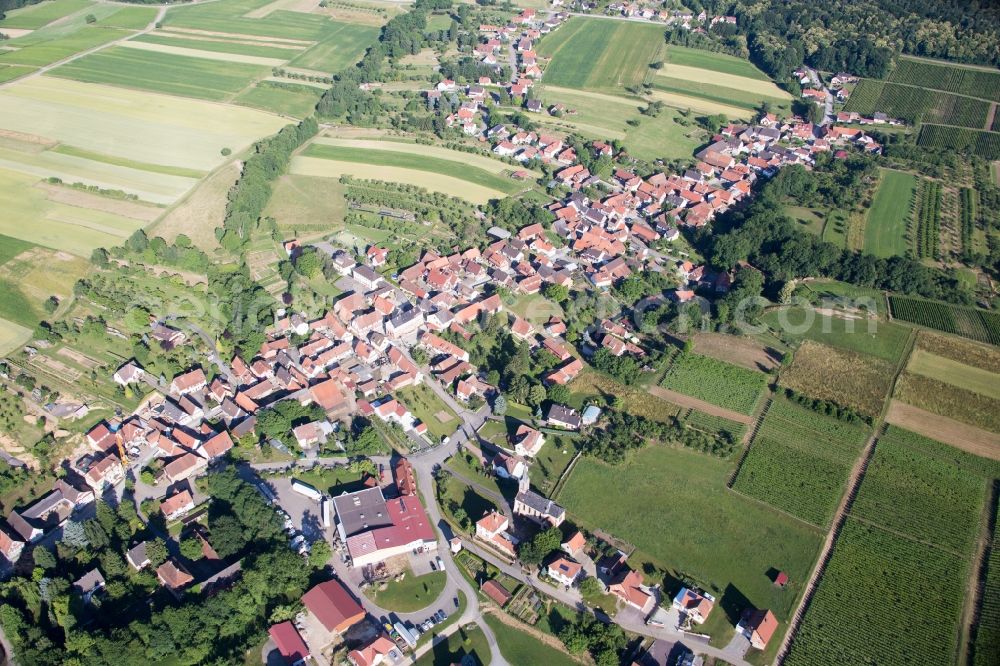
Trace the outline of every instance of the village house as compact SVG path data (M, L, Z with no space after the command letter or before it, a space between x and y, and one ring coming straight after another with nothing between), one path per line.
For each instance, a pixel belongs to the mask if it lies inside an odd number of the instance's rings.
M288 666L297 666L307 663L311 656L309 649L294 624L290 621L285 621L270 627L268 633L277 650Z
M627 569L614 579L608 587L609 593L613 594L630 606L645 614L649 613L655 605L655 597L643 583L642 575L636 571Z
M513 537L508 534L509 526L509 521L504 515L494 510L488 513L476 523L475 537L492 546L511 558L516 557L515 544Z
M683 586L672 601L672 607L680 611L682 617L687 619L696 624L701 624L705 622L714 606L715 597Z
M193 509L195 505L191 493L185 489L164 500L160 506L161 512L168 521L173 521L178 519Z
M573 409L563 405L556 404L552 404L549 409L546 418L547 425L568 430L578 430L581 425L581 419L578 413Z
M746 609L743 614L736 630L750 640L751 646L759 650L764 650L777 629L779 623L771 610Z
M583 570L582 565L565 557L558 557L547 565L546 572L549 577L561 584L568 587L575 585Z

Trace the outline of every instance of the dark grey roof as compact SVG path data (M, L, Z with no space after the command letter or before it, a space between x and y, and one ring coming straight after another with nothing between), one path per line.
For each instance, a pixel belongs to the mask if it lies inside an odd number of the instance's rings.
M559 404L553 404L548 411L547 419L550 421L556 421L571 425L579 426L580 422L580 417L573 409Z
M129 550L126 555L129 562L135 568L140 569L149 563L147 551L147 542L143 541L138 544Z
M374 528L392 525L384 498L380 488L376 487L351 493L346 493L333 498L338 521L342 524L346 536L368 531Z
M99 570L95 568L73 583L73 589L79 593L85 595L100 587L105 586L105 580Z
M515 500L527 506L543 515L551 517L557 520L561 520L565 515L565 509L555 503L551 500L540 495L530 490L525 490L517 494Z

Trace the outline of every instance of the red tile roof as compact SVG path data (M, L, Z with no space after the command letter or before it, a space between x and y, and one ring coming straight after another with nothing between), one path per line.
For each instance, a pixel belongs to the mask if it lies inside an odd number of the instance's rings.
M315 586L303 596L302 600L307 609L317 618L327 631L341 633L364 618L365 613L363 608L351 595L343 584L335 578Z
M310 656L309 650L299 633L291 621L286 621L269 628L269 634L279 652L289 664L303 660Z

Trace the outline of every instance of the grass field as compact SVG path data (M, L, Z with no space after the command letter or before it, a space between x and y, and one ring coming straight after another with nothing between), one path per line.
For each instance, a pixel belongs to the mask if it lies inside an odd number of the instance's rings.
M971 366L930 352L923 349L916 349L911 356L907 366L908 371L928 377L999 400L1000 400L1000 375L987 369Z
M157 11L156 7L147 7L136 6L132 7L123 7L114 13L97 21L96 25L108 27L114 27L133 30L140 30L147 27L156 17Z
M221 52L214 50L201 50L178 46L130 40L120 43L118 47L131 50L142 51L155 54L165 54L218 62L274 68L285 64L285 60L280 58L273 58L251 55L245 55Z
M302 53L290 62L291 66L308 68L333 73L358 62L364 54L366 48L376 41L379 31L376 27L331 22L326 30L328 34L324 40Z
M572 88L609 89L635 88L641 84L647 74L649 64L653 62L663 47L663 32L660 26L574 17L558 30L541 41L538 46L539 55L552 58L545 72L545 81L553 85Z
M22 253L27 251L36 246L33 243L9 236L0 235L0 266L4 265L10 260Z
M788 110L792 96L779 88L749 63L726 55L687 49L676 61L672 56L675 46L667 46L668 58L666 64L656 71L650 81L656 89L698 97L716 102L758 110L765 101L777 110Z
M412 152L393 151L390 144L383 149L326 145L319 143L313 143L301 153L305 157L327 159L337 161L396 167L424 171L455 179L464 180L474 185L511 193L522 187L515 182L461 160L463 153L453 152L453 159L422 155Z
M264 66L213 60L116 46L105 49L61 66L52 71L52 75L87 82L109 84L201 99L220 101L227 100L248 86L253 80L270 73Z
M880 257L905 256L909 247L907 236L907 223L911 214L911 203L916 190L917 178L911 174L882 168L880 183L866 219L864 247L865 251Z
M416 417L426 424L429 433L438 438L452 435L459 424L458 418L427 384L418 385L402 388L396 392L396 397L405 404Z
M904 372L897 382L894 397L907 404L993 432L1000 433L1000 399L955 385L955 379L949 376L950 383L927 375Z
M173 166L206 172L222 163L221 148L230 148L234 153L242 150L258 139L275 132L289 121L273 115L250 109L228 106L171 96L42 76L22 82L0 92L0 128L61 142L100 154L120 157L142 163Z
M217 2L173 7L167 14L163 22L165 26L231 34L289 39L313 42L320 41L337 29L338 24L321 15L283 10L273 11L260 18L249 18L248 14L272 3L272 0L221 0Z
M777 398L772 404L732 487L738 491L761 500L821 527L828 526L841 497L850 471L869 435L868 430L817 413L782 398Z
M465 179L442 175L420 169L384 166L362 162L344 161L302 156L293 157L289 171L293 174L337 179L344 175L349 175L359 178L404 183L461 198L476 204L480 204L506 196L505 191L474 184Z
M404 613L415 612L427 607L434 602L443 590L446 582L446 574L442 571L434 571L418 577L408 569L402 581L389 581L385 583L387 589L379 590L374 586L370 586L364 590L366 596L384 609Z
M0 355L5 355L16 349L30 340L32 336L32 329L20 325L0 317Z
M856 319L843 316L831 316L803 307L791 307L780 310L770 310L761 320L783 339L790 341L809 339L837 348L871 355L892 362L897 361L903 353L911 328L877 319Z
M6 213L0 217L0 233L36 244L88 258L93 248L101 246L109 247L120 243L143 224L139 221L118 215L49 201L43 191L33 186L39 178L0 168L0 206Z
M654 88L651 94L654 99L674 108L691 111L697 113L714 115L721 114L731 119L748 119L753 115L753 111L748 108L720 102L688 94L677 93Z
M658 158L673 159L687 159L704 141L706 133L690 121L688 126L683 125L678 112L671 109L663 112L655 118L642 115L638 110L646 106L646 102L636 98L545 85L540 87L540 96L547 103L563 103L569 111L558 119L546 118L542 122L562 131L570 132L595 139L619 139L625 143L630 153L641 159L652 161ZM630 120L638 122L637 126L627 124Z
M72 156L93 161L144 171L159 173L166 175L197 179L205 176L208 172L177 166L170 166L147 163L111 155L107 155L65 144L60 144L52 149L53 153Z
M724 54L671 44L666 47L665 56L665 62L674 65L713 71L723 74L771 83L769 77L747 60Z
M14 51L0 53L0 64L13 64L37 66L48 65L80 52L99 46L131 34L131 31L108 27L84 26L69 34L55 34L49 39L42 39L41 35L30 35L9 41L9 45L19 47Z
M574 661L567 653L553 648L543 643L524 631L519 630L501 621L491 614L485 614L484 619L496 636L501 653L510 664L544 664L548 666L577 666L578 662Z
M50 177L59 177L66 183L82 182L87 185L95 185L104 189L121 190L137 195L142 200L159 204L171 203L194 185L195 179L183 176L171 175L114 164L106 161L96 161L75 155L56 152L51 150L33 154L0 148L0 167L33 176L38 180Z
M297 236L301 231L313 230L332 231L338 229L342 224L347 211L347 205L344 196L344 186L335 180L330 179L296 175L286 175L279 178L264 214L273 217L281 228L293 228Z
M588 457L581 458L557 499L577 521L589 529L602 528L638 547L633 559L648 560L659 567L690 577L720 594L742 597L758 608L771 608L782 623L788 618L818 552L821 532L727 489L726 480L735 464L688 450L651 446L637 453L626 465L612 467ZM772 568L788 572L792 582L787 589L775 588L767 574Z
M0 23L0 28L10 28L33 29L40 28L55 20L90 7L94 4L89 0L50 0L40 3L6 11L5 17Z
M766 375L705 356L689 353L677 358L667 372L661 383L663 387L730 409L746 414L751 414L755 408L766 384Z
M245 90L233 99L233 103L297 118L304 118L312 113L322 92L309 86L290 84L276 84L265 80L257 83L252 87Z
M839 405L851 408L863 415L873 417L879 415L887 395L892 377L892 364L887 361L852 351L838 349L806 339L795 352L792 364L781 372L779 384L811 397L831 401Z
M414 666L449 666L453 664L464 663L462 658L470 658L472 664L488 664L491 652L484 633L476 624L469 624L460 628L445 639L435 643L432 649L414 662Z

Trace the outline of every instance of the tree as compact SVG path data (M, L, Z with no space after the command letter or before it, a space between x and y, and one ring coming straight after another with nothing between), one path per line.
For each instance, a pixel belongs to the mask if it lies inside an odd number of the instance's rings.
M552 283L546 286L543 292L544 296L549 299L557 302L561 302L565 300L569 297L569 290L566 286Z
M33 560L35 565L45 570L54 569L57 565L57 561L55 555L49 550L42 546L38 546L33 551Z
M165 544L163 540L159 538L155 538L146 541L146 555L150 562L150 566L155 569L165 562L168 556L168 552Z
M540 384L534 384L529 390L527 400L529 405L534 406L539 406L544 402L547 396L545 387Z
M322 261L319 255L315 250L311 252L304 252L295 260L295 267L298 272L307 278L313 278L321 272L322 268Z
M505 415L507 411L507 400L503 394L499 394L495 397L492 409L494 415L499 416Z
M570 398L571 392L567 386L559 384L553 384L547 388L547 399L555 403L566 404Z
M194 537L189 537L184 539L180 543L180 552L183 557L191 561L195 561L199 560L203 557L202 546L200 540Z
M521 561L525 564L531 566L539 565L551 552L559 548L562 540L562 536L561 531L557 528L553 527L537 533L534 538L527 542L523 543L518 554Z
M604 593L604 588L597 578L588 576L580 582L579 587L581 593L584 598L592 598L600 595Z
M415 347L411 349L410 354L414 362L418 365L423 366L427 364L429 360L427 352L423 348L419 347Z

